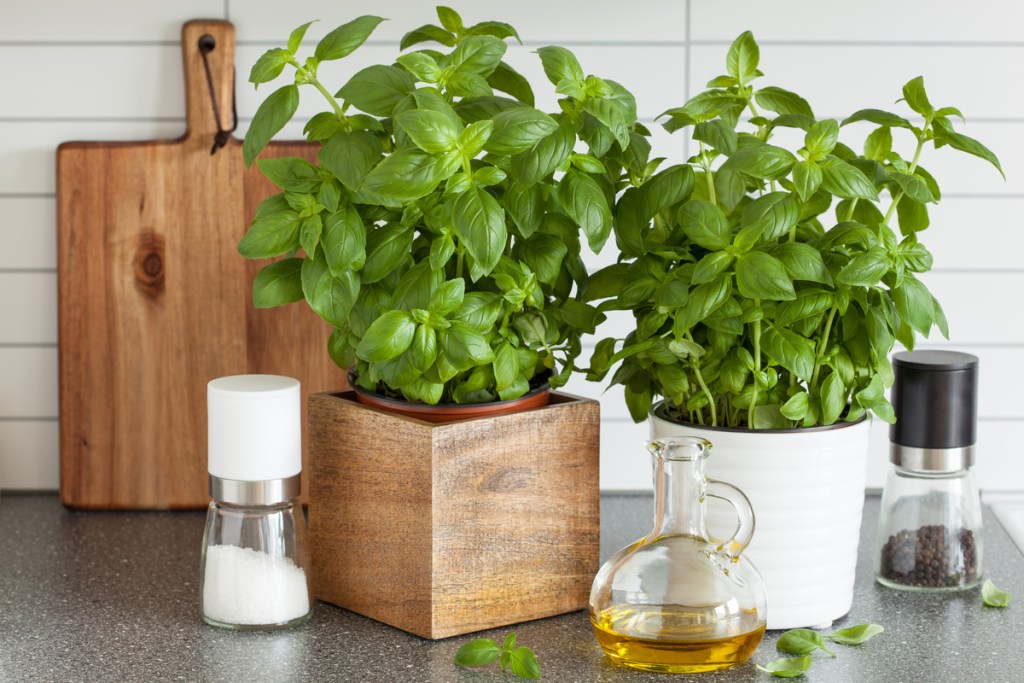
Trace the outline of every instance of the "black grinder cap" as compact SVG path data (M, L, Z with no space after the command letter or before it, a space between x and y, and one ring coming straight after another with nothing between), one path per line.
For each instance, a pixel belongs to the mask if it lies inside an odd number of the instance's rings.
M972 446L976 441L978 358L971 354L954 351L932 350L921 350L913 352L899 352L893 356L894 382L891 395L897 422L890 427L890 442L908 447L944 449Z

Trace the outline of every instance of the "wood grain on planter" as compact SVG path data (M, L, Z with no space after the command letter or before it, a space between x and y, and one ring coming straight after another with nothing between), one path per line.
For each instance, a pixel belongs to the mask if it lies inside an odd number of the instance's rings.
M351 393L315 395L310 398L310 522L316 594L320 599L427 638L441 638L586 608L591 581L599 565L599 407L596 401L553 392L550 406L519 413L436 425L357 404Z

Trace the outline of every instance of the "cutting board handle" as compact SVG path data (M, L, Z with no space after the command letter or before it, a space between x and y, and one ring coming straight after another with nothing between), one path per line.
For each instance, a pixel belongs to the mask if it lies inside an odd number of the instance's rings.
M221 130L230 130L233 124L232 117L234 97L234 56L236 44L235 30L231 22L214 20L193 20L184 24L182 30L182 42L186 95L186 119L187 127L185 138L199 138L211 144L218 131L217 119L214 113L200 43L204 36L213 37L214 47L207 55L219 112Z

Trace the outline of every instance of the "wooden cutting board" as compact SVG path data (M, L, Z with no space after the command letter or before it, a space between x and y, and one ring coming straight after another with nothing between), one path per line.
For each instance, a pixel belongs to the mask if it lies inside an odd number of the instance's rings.
M199 45L200 37L213 36L216 46L208 55L223 129L232 125L234 26L223 21L191 21L182 30L187 116L186 134L174 141L67 142L57 150L61 493L65 506L92 509L165 509L201 507L207 505L206 382L217 377L248 373L284 374L301 380L304 412L308 394L346 387L344 375L330 360L325 346L330 328L301 303L266 311L252 308L252 282L263 263L246 261L235 249L262 199L278 190L257 171L244 169L240 141L233 139L214 154L210 153L217 127ZM272 143L264 155L314 157L317 147L303 142ZM238 81L244 83L248 68L241 67Z

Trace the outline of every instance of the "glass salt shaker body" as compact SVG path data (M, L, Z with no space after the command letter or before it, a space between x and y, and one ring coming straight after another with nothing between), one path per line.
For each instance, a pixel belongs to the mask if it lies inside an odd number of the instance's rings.
M887 587L916 591L937 591L964 590L976 586L982 577L983 540L980 494L971 470L975 457L977 358L969 354L949 351L919 351L895 354L892 400L897 418L890 431L890 468L883 493L876 546L876 580Z
M243 630L260 630L281 628L302 624L311 618L310 564L305 519L298 501L301 479L301 435L299 382L290 378L262 375L244 375L213 380L208 387L210 495L213 499L208 509L200 572L200 596L203 621L214 626Z

